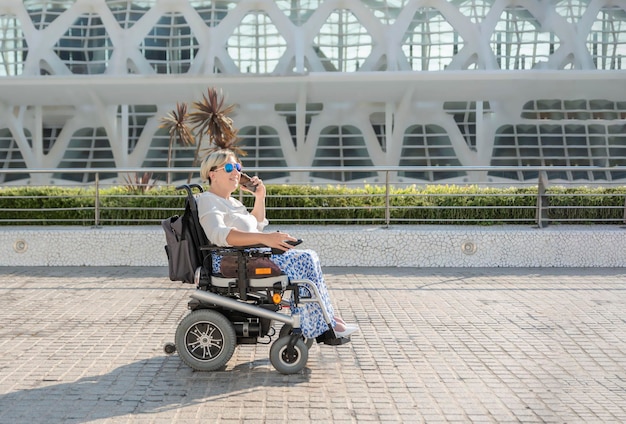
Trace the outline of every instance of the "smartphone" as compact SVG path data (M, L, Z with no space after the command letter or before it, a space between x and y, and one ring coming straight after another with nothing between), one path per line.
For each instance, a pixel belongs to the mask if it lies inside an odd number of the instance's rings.
M245 173L241 173L240 178L240 185L244 186L245 187L252 192L256 192L256 187L251 181L251 177Z

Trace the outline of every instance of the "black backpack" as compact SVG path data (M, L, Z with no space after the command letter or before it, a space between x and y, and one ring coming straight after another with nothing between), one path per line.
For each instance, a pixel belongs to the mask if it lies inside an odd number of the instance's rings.
M173 281L180 281L186 283L194 283L194 275L197 268L203 265L205 258L209 251L202 251L199 247L209 245L208 240L199 222L197 206L193 192L194 187L203 193L203 187L196 184L177 186L178 190L186 189L187 193L185 201L185 210L182 216L175 215L162 221L162 225L166 236L166 243L165 250L168 258L169 278Z

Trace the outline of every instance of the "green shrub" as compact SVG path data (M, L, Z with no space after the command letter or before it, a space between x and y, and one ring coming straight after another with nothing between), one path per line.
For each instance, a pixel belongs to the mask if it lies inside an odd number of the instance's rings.
M100 225L155 225L168 216L182 213L185 193L172 187L158 187L143 191L121 186L99 190L97 209L95 188L26 187L0 188L0 225L94 225L96 221ZM433 185L424 187L391 188L389 195L389 224L451 224L460 225L535 224L537 188L482 188L477 186ZM360 188L305 186L271 185L267 187L267 214L273 224L386 224L385 208L387 199L384 186L365 186ZM547 193L549 200L548 217L551 223L623 223L626 187L580 187L574 188L550 187ZM247 194L241 196L243 203L250 207L254 198Z

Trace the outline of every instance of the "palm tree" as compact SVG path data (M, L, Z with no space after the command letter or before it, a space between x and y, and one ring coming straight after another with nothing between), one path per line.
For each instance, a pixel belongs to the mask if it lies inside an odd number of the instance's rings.
M210 136L206 154L216 149L230 149L240 156L246 156L245 151L235 145L239 140L237 136L238 130L233 126L233 121L229 116L236 109L235 105L224 106L224 96L222 92L218 92L215 88L209 87L201 100L193 103L195 111L190 114L187 113L187 105L177 103L177 108L161 120L161 128L167 128L170 136L170 141L168 155L168 167L170 167L173 146L175 141L184 146L196 145L192 166L197 166L200 161L202 146L201 141L205 135ZM188 180L189 183L193 174L190 174ZM168 185L170 181L168 172Z
M176 141L183 146L193 145L196 141L194 136L188 125L189 116L187 112L187 103L177 103L176 109L168 113L165 117L161 118L161 123L160 128L167 128L169 135L169 143L167 163L168 168L171 167L173 148ZM167 184L171 184L171 176L168 171L167 178Z

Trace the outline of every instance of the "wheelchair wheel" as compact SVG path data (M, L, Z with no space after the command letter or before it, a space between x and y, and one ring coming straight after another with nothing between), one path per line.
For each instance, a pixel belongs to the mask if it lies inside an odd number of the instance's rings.
M236 336L233 324L222 314L212 310L200 309L189 313L179 324L176 331L175 341L176 349L183 362L195 370L202 371L212 371L223 367L233 355L236 344Z
M277 339L272 345L270 349L270 362L277 371L283 374L292 374L297 373L303 369L308 359L308 349L302 339L297 339L293 349L291 352L288 348L288 344L290 340L290 336L284 336Z
M290 335L292 331L292 326L288 324L284 324L281 329L279 333L279 337ZM309 350L312 346L314 341L314 339L308 339L303 336L302 339Z

